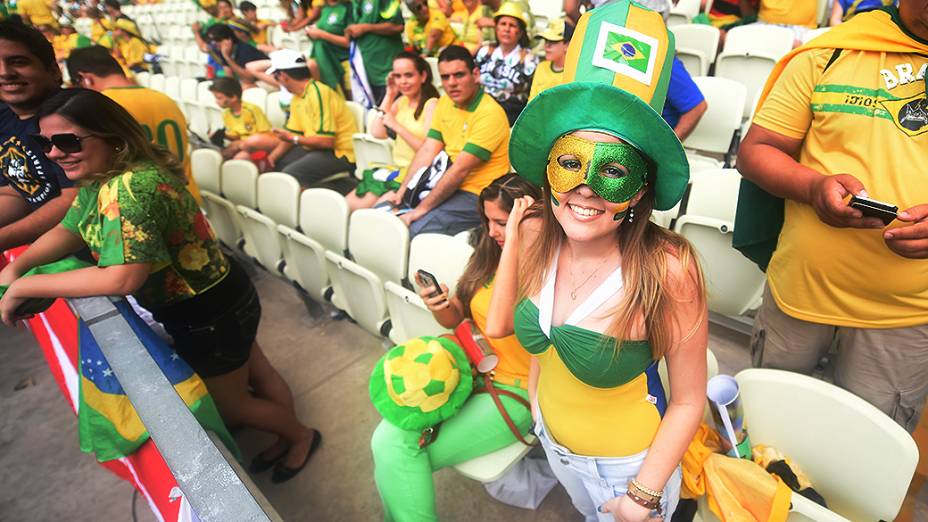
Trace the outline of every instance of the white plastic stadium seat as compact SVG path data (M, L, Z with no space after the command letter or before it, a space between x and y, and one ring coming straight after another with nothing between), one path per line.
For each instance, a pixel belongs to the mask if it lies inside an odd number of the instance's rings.
M731 246L732 236L735 226L735 213L741 177L735 169L721 169L713 171L708 170L695 173L691 178L689 198L685 214L678 218L674 228L691 242L700 256L708 288L708 302L710 311L729 316L740 316L757 304L762 294L766 278L754 263L745 258Z
M293 228L297 226L300 192L300 184L292 175L278 172L260 174L257 181L257 194L258 210L239 205L237 210L242 218L243 232L247 246L251 245L260 264L269 271L276 274L280 272L284 258L282 251L282 239L278 231L278 224Z
M384 286L386 293L386 301L392 326L389 336L397 345L408 339L426 335L439 335L447 330L438 324L419 296L415 273L421 269L433 274L439 282L448 286L451 296L456 290L456 284L473 252L473 247L454 236L427 233L418 235L411 242L407 278L418 291L412 291L395 282L386 282Z
M366 111L364 107L360 104L356 102L350 101L345 102L347 107L351 112L355 119L356 123L357 131L362 133L366 131L365 126L366 122L365 121Z
M230 160L222 164L221 171L221 184L223 192L220 198L215 198L211 195L204 194L204 199L209 201L208 213L216 214L218 218L233 227L237 238L222 241L231 247L240 247L251 257L257 257L251 245L243 244L242 237L242 222L236 207L240 205L250 208L256 207L256 188L258 172L256 167L251 162L243 160ZM217 215L222 213L222 218Z
M265 112L265 110L268 93L265 89L258 87L252 87L244 90L242 94L242 101L255 105Z
M847 391L826 382L797 373L767 369L746 369L736 375L745 417L752 444L762 444L776 448L801 466L815 488L828 501L828 510L794 493L789 521L872 520L894 520L898 514L919 459L917 444L905 430L871 404ZM700 512L704 520L717 520L701 499Z
M711 25L697 24L685 24L672 27L675 38L677 56L683 62L691 76L707 76L711 65L715 61L720 37L720 31Z
M314 188L303 191L300 198L299 230L283 225L277 227L285 242L284 254L286 262L285 274L302 288L314 300L323 302L330 287L330 270L325 257L327 251L344 255L347 248L348 225L350 211L344 196L329 189ZM332 295L332 303L341 310L345 308L340 295Z
M223 160L221 154L215 149L195 149L191 154L191 170L198 187L203 190L208 190L217 194L221 194L221 176L220 171Z
M695 16L699 14L700 4L700 0L680 0L674 4L672 2L667 22L667 27L673 27L679 25L688 24Z
M532 448L517 441L512 444L495 452L464 462L454 466L455 470L466 477L485 483L492 482L500 478L515 464L520 461ZM535 435L529 434L524 439L530 443L534 443Z
M266 99L265 113L271 126L275 128L283 128L286 123L287 116L280 105L280 93L278 92L269 93Z
M365 133L356 133L352 136L356 160L356 178L361 179L361 174L373 164L389 165L393 165L393 141L386 139L379 139Z
M746 89L742 84L732 80L714 77L696 77L692 78L706 99L708 108L690 135L684 141L684 146L688 149L692 149L719 154L727 153L731 144L735 131L740 128L742 117L741 108L745 105Z
M156 90L160 92L164 92L165 88L165 76L162 74L152 74L149 78L149 88Z
M717 57L715 73L716 77L732 79L741 83L747 88L745 102L752 101L755 95L764 85L776 62L793 48L794 33L790 30L782 27L754 24L732 28L727 34L724 49ZM745 103L742 112L743 117L749 117L752 107Z
M382 335L387 317L387 311L384 292L384 282L400 283L406 274L409 237L408 227L397 217L391 213L373 209L362 209L351 214L348 238L348 247L352 259L332 252L326 252L326 259L335 265L336 269L331 275L335 293L342 296L348 314L363 328L375 335Z

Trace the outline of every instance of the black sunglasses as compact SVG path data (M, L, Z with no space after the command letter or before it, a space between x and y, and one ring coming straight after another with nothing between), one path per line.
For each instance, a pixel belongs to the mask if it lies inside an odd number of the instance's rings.
M40 148L45 154L49 154L53 147L57 147L60 151L69 154L81 152L82 148L81 141L94 135L79 136L72 133L54 134L47 138L41 135L31 135L32 139L38 144Z

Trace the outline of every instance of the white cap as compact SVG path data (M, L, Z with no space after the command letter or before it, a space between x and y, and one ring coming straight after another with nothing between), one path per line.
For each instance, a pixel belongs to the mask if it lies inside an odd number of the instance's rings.
M280 70L306 68L307 64L305 57L300 53L294 50L288 49L282 49L270 53L269 56L271 62L271 66L266 71L267 74L273 74Z

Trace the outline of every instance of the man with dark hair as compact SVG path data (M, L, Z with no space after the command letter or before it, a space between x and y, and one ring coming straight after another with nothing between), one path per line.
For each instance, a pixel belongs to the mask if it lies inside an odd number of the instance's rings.
M188 189L199 202L200 195L196 184L192 177L188 153L187 123L182 111L172 99L163 93L138 85L127 77L117 61L112 57L107 49L101 46L93 46L72 51L67 63L67 69L73 85L98 91L117 102L131 114L141 125L151 140L172 152L184 164Z
M344 194L353 189L357 183L353 173L355 169L355 160L352 137L357 131L357 125L354 117L341 95L323 83L313 80L304 57L294 50L285 49L271 53L272 67L266 72L273 75L286 90L293 94L288 121L284 129L272 129L281 141L268 157L272 167L294 176L306 187L321 187L330 188Z
M411 236L426 232L452 235L479 225L480 221L477 203L480 192L494 180L509 171L509 125L505 110L490 96L485 94L479 83L479 71L472 56L463 46L451 45L439 54L438 68L445 94L439 99L425 143L419 149L407 170L406 184L417 178L417 172L432 165L441 152L446 153L450 161L444 173L427 195L418 202L413 210L401 215L401 219L409 225ZM410 186L404 184L398 192L389 193L381 199L399 206Z
M53 48L38 30L15 21L7 20L0 22L0 116L0 251L31 242L61 221L77 191L58 165L50 160L31 136L39 131L35 115L40 104L61 87L61 73L56 62Z
M256 81L261 80L274 86L278 85L276 81L265 73L270 65L269 57L252 45L239 40L231 28L224 24L218 24L210 27L206 32L207 43L221 58L225 76L235 76L246 88L256 86Z

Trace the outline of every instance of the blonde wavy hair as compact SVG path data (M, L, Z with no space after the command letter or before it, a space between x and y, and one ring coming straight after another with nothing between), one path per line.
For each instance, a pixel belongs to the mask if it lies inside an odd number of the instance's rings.
M643 317L645 330L655 361L664 356L674 343L672 326L677 322L674 306L683 299L679 294L679 289L685 282L671 277L669 270L670 257L675 257L681 266L683 277L689 279L694 272L700 308L706 310L706 295L705 282L694 249L684 237L649 221L654 202L653 167L649 175L645 194L634 208L635 219L631 223L626 219L617 230L616 241L622 254L623 296L619 304L607 313L614 317L603 335L617 339L615 349L617 354L623 340L628 340L638 321ZM551 210L551 189L546 178L543 190L543 201L536 202L542 217L541 239L532 243L527 249L525 262L520 262L520 278L519 291L520 299L537 295L543 286L545 273L554 261L554 257L566 238L564 231ZM680 331L686 331L683 341L693 335L705 317L705 311L693 325L678 325Z

